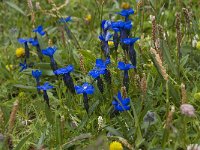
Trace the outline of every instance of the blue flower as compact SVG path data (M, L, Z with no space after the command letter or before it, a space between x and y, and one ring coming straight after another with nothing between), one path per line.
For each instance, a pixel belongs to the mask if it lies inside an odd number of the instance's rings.
M90 70L88 75L95 79L99 77L100 77L101 74L105 74L106 73L105 68L100 69L96 68L92 69L91 72Z
M39 43L37 39L31 38L29 40L30 45L31 44L33 45L31 46L35 46L39 45Z
M29 39L27 39L19 38L18 41L20 44L24 44L25 50L25 57L28 58L29 58L30 52L29 53L28 41L29 43L31 38Z
M118 28L119 29L123 27L124 25L124 21L123 21L119 20L121 21L112 22L112 30L114 28Z
M93 94L94 92L94 87L90 84L86 82L81 86L75 86L75 91L76 89L77 94Z
M56 71L58 69L56 61L55 61L53 56L57 49L56 47L49 47L47 48L42 50L42 54L48 56L49 56L50 60L51 69L54 71Z
M120 14L122 16L126 17L132 14L134 14L134 11L131 7L130 9L126 9L120 10L122 11L117 13Z
M63 74L69 73L73 71L74 71L74 67L71 65L66 66L65 68L61 68L54 71L54 74L58 75Z
M123 83L124 87L125 85L127 92L129 88L129 79L128 70L132 68L134 68L136 67L130 64L127 64L123 62L118 62L118 69L125 71L124 72Z
M125 21L129 21L128 20L129 15L134 14L134 10L131 8L129 9L125 9L120 12L117 13L120 14L120 15L125 17Z
M38 82L40 78L40 77L42 74L43 73L39 70L32 70L32 75L36 80Z
M57 49L56 47L49 47L47 48L42 50L42 54L50 57L54 57L53 56Z
M39 90L43 90L43 96L44 100L48 106L49 107L50 107L48 93L47 95L47 90L51 89L54 87L47 82L45 82L44 85L40 86L37 86L38 91Z
M26 59L24 62L25 63L20 63L19 66L21 67L20 72L21 72L29 67L27 66L26 61Z
M101 59L96 59L96 62L95 67L104 69L105 68L106 70L107 65L110 64L110 59L106 59L105 61Z
M108 42L109 40L112 36L113 35L109 32L107 32L106 35L102 35L102 33L99 37L99 39L104 42Z
M136 62L137 64L136 57L136 52L134 48L134 43L138 40L140 39L138 38L124 38L126 39L122 39L122 42L127 45L131 45L127 48L129 49L129 54L128 52L132 65L134 65L136 68Z
M109 30L112 24L111 21L107 20L103 20L101 24L102 30L103 28L104 33L107 32L108 28Z
M54 71L54 74L57 75L63 75L63 79L65 84L72 93L75 93L75 90L73 80L70 74L70 72L74 71L74 67L71 65L66 66L65 68L61 68Z
M53 88L53 86L48 83L50 82L45 82L44 85L43 85L36 87L40 90L41 90L45 91Z
M133 45L136 41L140 39L141 38L125 38L121 40L123 41L122 42L125 44L129 45Z
M69 17L63 18L62 18L58 21L64 23L71 21L72 20L70 15Z
M84 106L86 110L87 114L89 111L88 97L87 94L93 94L94 92L94 87L90 84L86 82L81 86L75 86L76 93L79 94L83 94L83 98Z
M130 105L129 107L130 102L130 98L125 98L123 99L121 94L119 90L117 97L118 100L116 100L116 99L112 101L112 103L114 106L115 110L122 112L123 111L130 110Z
M95 67L99 69L104 70L104 77L107 83L110 84L111 84L111 76L110 72L107 68L107 65L110 64L110 60L108 57L105 61L101 59L96 59L96 62Z
M130 64L127 64L123 62L119 61L121 62L118 62L118 69L126 71L124 70L128 70L132 68L134 68L136 67Z
M29 39L29 43L33 45L31 46L35 46L36 47L38 56L41 61L42 61L43 57L42 52L41 54L41 50L37 37L33 38L31 38Z
M21 45L22 44L29 42L29 39L27 39L19 38L18 41Z
M109 55L109 47L108 42L111 37L113 37L111 36L113 35L108 32L104 33L106 34L101 34L99 37L100 41L101 39L101 45L102 43L101 48L104 53L105 57L107 58L111 57Z
M42 25L39 25L38 27L33 30L33 32L39 33L41 36L44 36L46 32L42 30L44 29L43 28Z

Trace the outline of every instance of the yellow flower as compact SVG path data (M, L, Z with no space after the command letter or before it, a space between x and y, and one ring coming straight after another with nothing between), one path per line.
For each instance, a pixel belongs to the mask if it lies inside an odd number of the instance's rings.
M113 45L114 47L114 42L112 41L108 41L108 45L112 47Z
M123 150L122 144L119 142L115 141L111 143L109 147L109 150Z
M130 8L130 4L126 2L122 2L121 7L123 9L129 9Z
M13 68L13 65L6 65L6 69L9 71L13 70L14 66Z
M25 52L24 48L17 48L16 51L16 56L19 57L20 57L24 56Z
M85 18L86 23L87 22L90 22L92 18L91 14L88 14Z
M196 47L199 51L200 49L200 41L198 41L196 45Z

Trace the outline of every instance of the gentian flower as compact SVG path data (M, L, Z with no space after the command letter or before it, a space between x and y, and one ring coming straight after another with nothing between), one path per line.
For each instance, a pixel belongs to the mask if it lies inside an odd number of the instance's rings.
M118 13L119 15L120 13L120 15L125 17L125 21L129 21L129 15L134 14L134 10L131 8L129 9L125 9Z
M95 67L101 69L105 70L105 72L104 77L107 83L110 84L111 84L111 75L110 70L107 69L107 65L110 64L110 59L106 59L105 61L101 59L96 59L96 63Z
M29 67L27 66L26 62L26 59L25 58L24 63L20 63L19 66L21 67L20 72L21 72Z
M61 18L59 21L59 22L66 23L72 20L71 17L72 16L69 16L65 18Z
M56 61L55 61L53 56L57 49L56 47L49 47L47 48L42 50L42 54L48 56L49 56L50 60L50 64L53 71L57 70L58 68L57 69L57 65Z
M54 87L47 82L45 82L44 85L41 86L37 86L38 91L39 90L43 90L43 96L44 100L47 104L50 108L49 99L49 98L47 94L47 90L51 89Z
M120 112L127 111L125 110L130 110L130 105L129 107L130 102L130 98L122 98L121 92L119 91L117 96L117 100L116 97L112 102L112 103L114 106L115 110L116 110Z
M134 48L134 43L138 40L140 39L138 38L126 38L122 40L123 43L129 46L129 56L131 61L134 67L135 65L136 67L136 52Z
M112 37L112 33L111 35L108 31L105 35L103 34L100 35L99 38L100 39L102 44L101 48L104 52L105 57L107 58L111 57L109 55L109 47L108 42L111 37Z
M33 30L33 32L39 33L41 36L44 36L46 32L44 30L43 32L43 27L44 26L40 25L38 27Z
M34 45L36 47L38 56L41 61L42 61L43 57L41 51L40 45L38 41L37 37L33 38L31 38L29 39L29 43L31 43L33 47Z
M97 85L101 93L103 93L103 81L100 77L101 74L105 74L106 70L105 72L105 68L101 68L97 69L99 68L95 68L90 71L89 72L89 76L90 76L96 80L97 80Z
M37 87L40 86L40 78L42 74L43 73L39 70L32 70L32 75L35 79L37 84Z
M116 27L114 27L112 28L114 32L113 39L115 50L116 51L117 51L120 39L118 32L120 32L120 29Z
M126 64L123 62L118 62L118 69L123 70L124 71L123 84L125 86L127 91L128 91L129 85L129 79L128 70L132 68L134 68L136 67L130 64Z
M61 68L54 71L54 74L57 75L63 75L63 79L65 84L69 90L73 93L75 93L74 85L73 80L70 74L73 70L74 72L74 67L71 65L66 66L65 68Z
M107 20L103 20L101 24L101 27L103 31L103 34L106 35L107 31L110 29L112 24L111 21Z
M84 103L84 107L85 107L87 114L89 110L88 97L87 95L89 94L93 94L94 92L94 87L90 84L86 82L81 86L75 86L76 93L79 94L83 94Z
M123 43L122 44L122 40L125 38L128 38L130 34L130 31L132 27L132 25L131 21L123 22L125 21L116 21L118 22L113 22L112 24L112 28L115 32L113 38L113 40L116 44L116 48L118 45L118 39L121 43L122 49L128 51L128 46ZM117 32L119 28L120 34L119 37ZM120 36L120 41L119 39ZM115 37L115 41L114 39Z
M29 50L30 52L30 50L28 46L28 43L30 39L27 39L19 38L18 41L20 44L24 44L25 52L25 58L29 58L30 54Z
M120 32L121 30L120 34L120 38L121 40L125 38L128 38L130 34L130 31L132 27L132 25L131 21L126 21L128 22L121 22L120 25L120 30L121 28Z

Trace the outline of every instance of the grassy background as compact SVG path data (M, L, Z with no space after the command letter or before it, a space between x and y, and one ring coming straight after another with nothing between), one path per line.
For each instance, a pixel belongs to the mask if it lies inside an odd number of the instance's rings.
M88 116L83 107L82 95L72 95L66 92L66 88L63 83L61 78L55 77L49 67L49 59L45 57L44 61L41 63L37 57L35 48L31 46L31 58L29 61L34 64L33 68L20 73L18 64L23 60L15 56L15 49L22 46L16 40L21 37L33 37L36 35L32 32L33 26L43 25L49 36L39 38L42 49L48 47L48 41L50 38L58 48L55 58L60 68L72 63L75 67L75 72L72 74L76 85L85 81L92 82L92 79L80 70L79 55L83 54L84 65L87 73L94 65L95 59L102 57L98 36L100 32L100 24L102 19L118 20L123 18L115 14L121 10L121 4L125 1L107 0L102 6L102 0L72 0L60 10L51 11L56 8L46 0L40 2L41 10L36 9L35 5L36 1L33 0L33 4L35 17L35 22L31 22L31 12L26 2L19 0L4 0L0 2L0 44L0 108L1 112L0 119L0 133L10 136L15 148L22 145L23 149L28 149L31 145L38 148L42 146L47 147L47 149L96 149L93 147L102 147L105 149L112 140L122 138L128 142L123 147L129 149L129 144L136 149L159 149L163 148L174 149L185 149L188 144L195 143L200 144L199 119L199 99L194 99L194 94L199 92L200 84L199 80L200 62L200 50L192 46L193 37L200 34L199 21L200 14L199 7L200 2L197 0L167 0L142 0L142 4L139 8L137 1L127 1L136 13L130 17L133 23L132 36L142 38L135 46L138 56L138 70L137 74L133 71L130 72L130 89L128 95L131 99L131 111L125 112L113 118L109 115L112 108L111 104L113 97L122 86L122 74L117 68L117 61L111 56L112 63L109 68L111 69L113 85L107 86L103 96L97 89L94 95L90 96L90 112ZM163 27L163 31L166 35L166 39L161 39L161 48L164 54L163 63L171 79L166 83L159 73L159 69L153 65L154 60L149 50L151 46L151 26L150 15L156 16L156 23ZM43 73L41 82L49 81L55 88L48 92L50 99L51 109L46 108L42 95L37 93L35 86L35 82L31 75L31 69L41 69ZM181 115L179 108L181 104L181 83L186 84L187 97L187 101L195 107L196 111L196 118L189 118ZM183 37L181 44L182 59L180 65L178 65L176 39L175 16L176 12L180 12L181 16L181 30ZM72 20L68 25L71 31L76 38L80 46L78 47L76 41L67 37L62 26L56 21L61 17L66 17L72 15ZM17 114L17 118L12 133L8 132L8 122L13 102L19 99L19 108ZM142 106L142 95L137 76L141 77L144 72L147 78L147 92L144 102L144 109ZM172 122L173 126L170 130L163 128L171 105L176 107ZM156 113L156 123L149 125L145 124L143 119L148 110ZM190 27L187 26L182 8L188 8L192 13ZM104 125L102 129L98 131L98 124L97 120L98 116L102 116L104 120ZM63 4L64 0L53 0L57 8ZM90 23L86 22L85 17L90 13L92 17ZM7 69L5 65L13 65L13 69ZM120 58L122 58L122 51L119 47ZM23 124L28 120L28 125ZM111 47L111 54L113 50ZM109 134L113 136L106 136Z

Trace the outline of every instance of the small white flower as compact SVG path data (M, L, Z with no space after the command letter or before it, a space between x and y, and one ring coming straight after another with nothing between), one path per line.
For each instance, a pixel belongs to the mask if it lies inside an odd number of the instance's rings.
M196 47L197 42L199 38L197 34L193 37L192 43L192 47Z
M102 116L99 116L98 119L98 130L100 130L103 126L103 120Z
M200 145L196 144L191 144L187 146L187 150L200 150Z
M150 16L151 23L154 19L155 21L155 16L151 15Z

